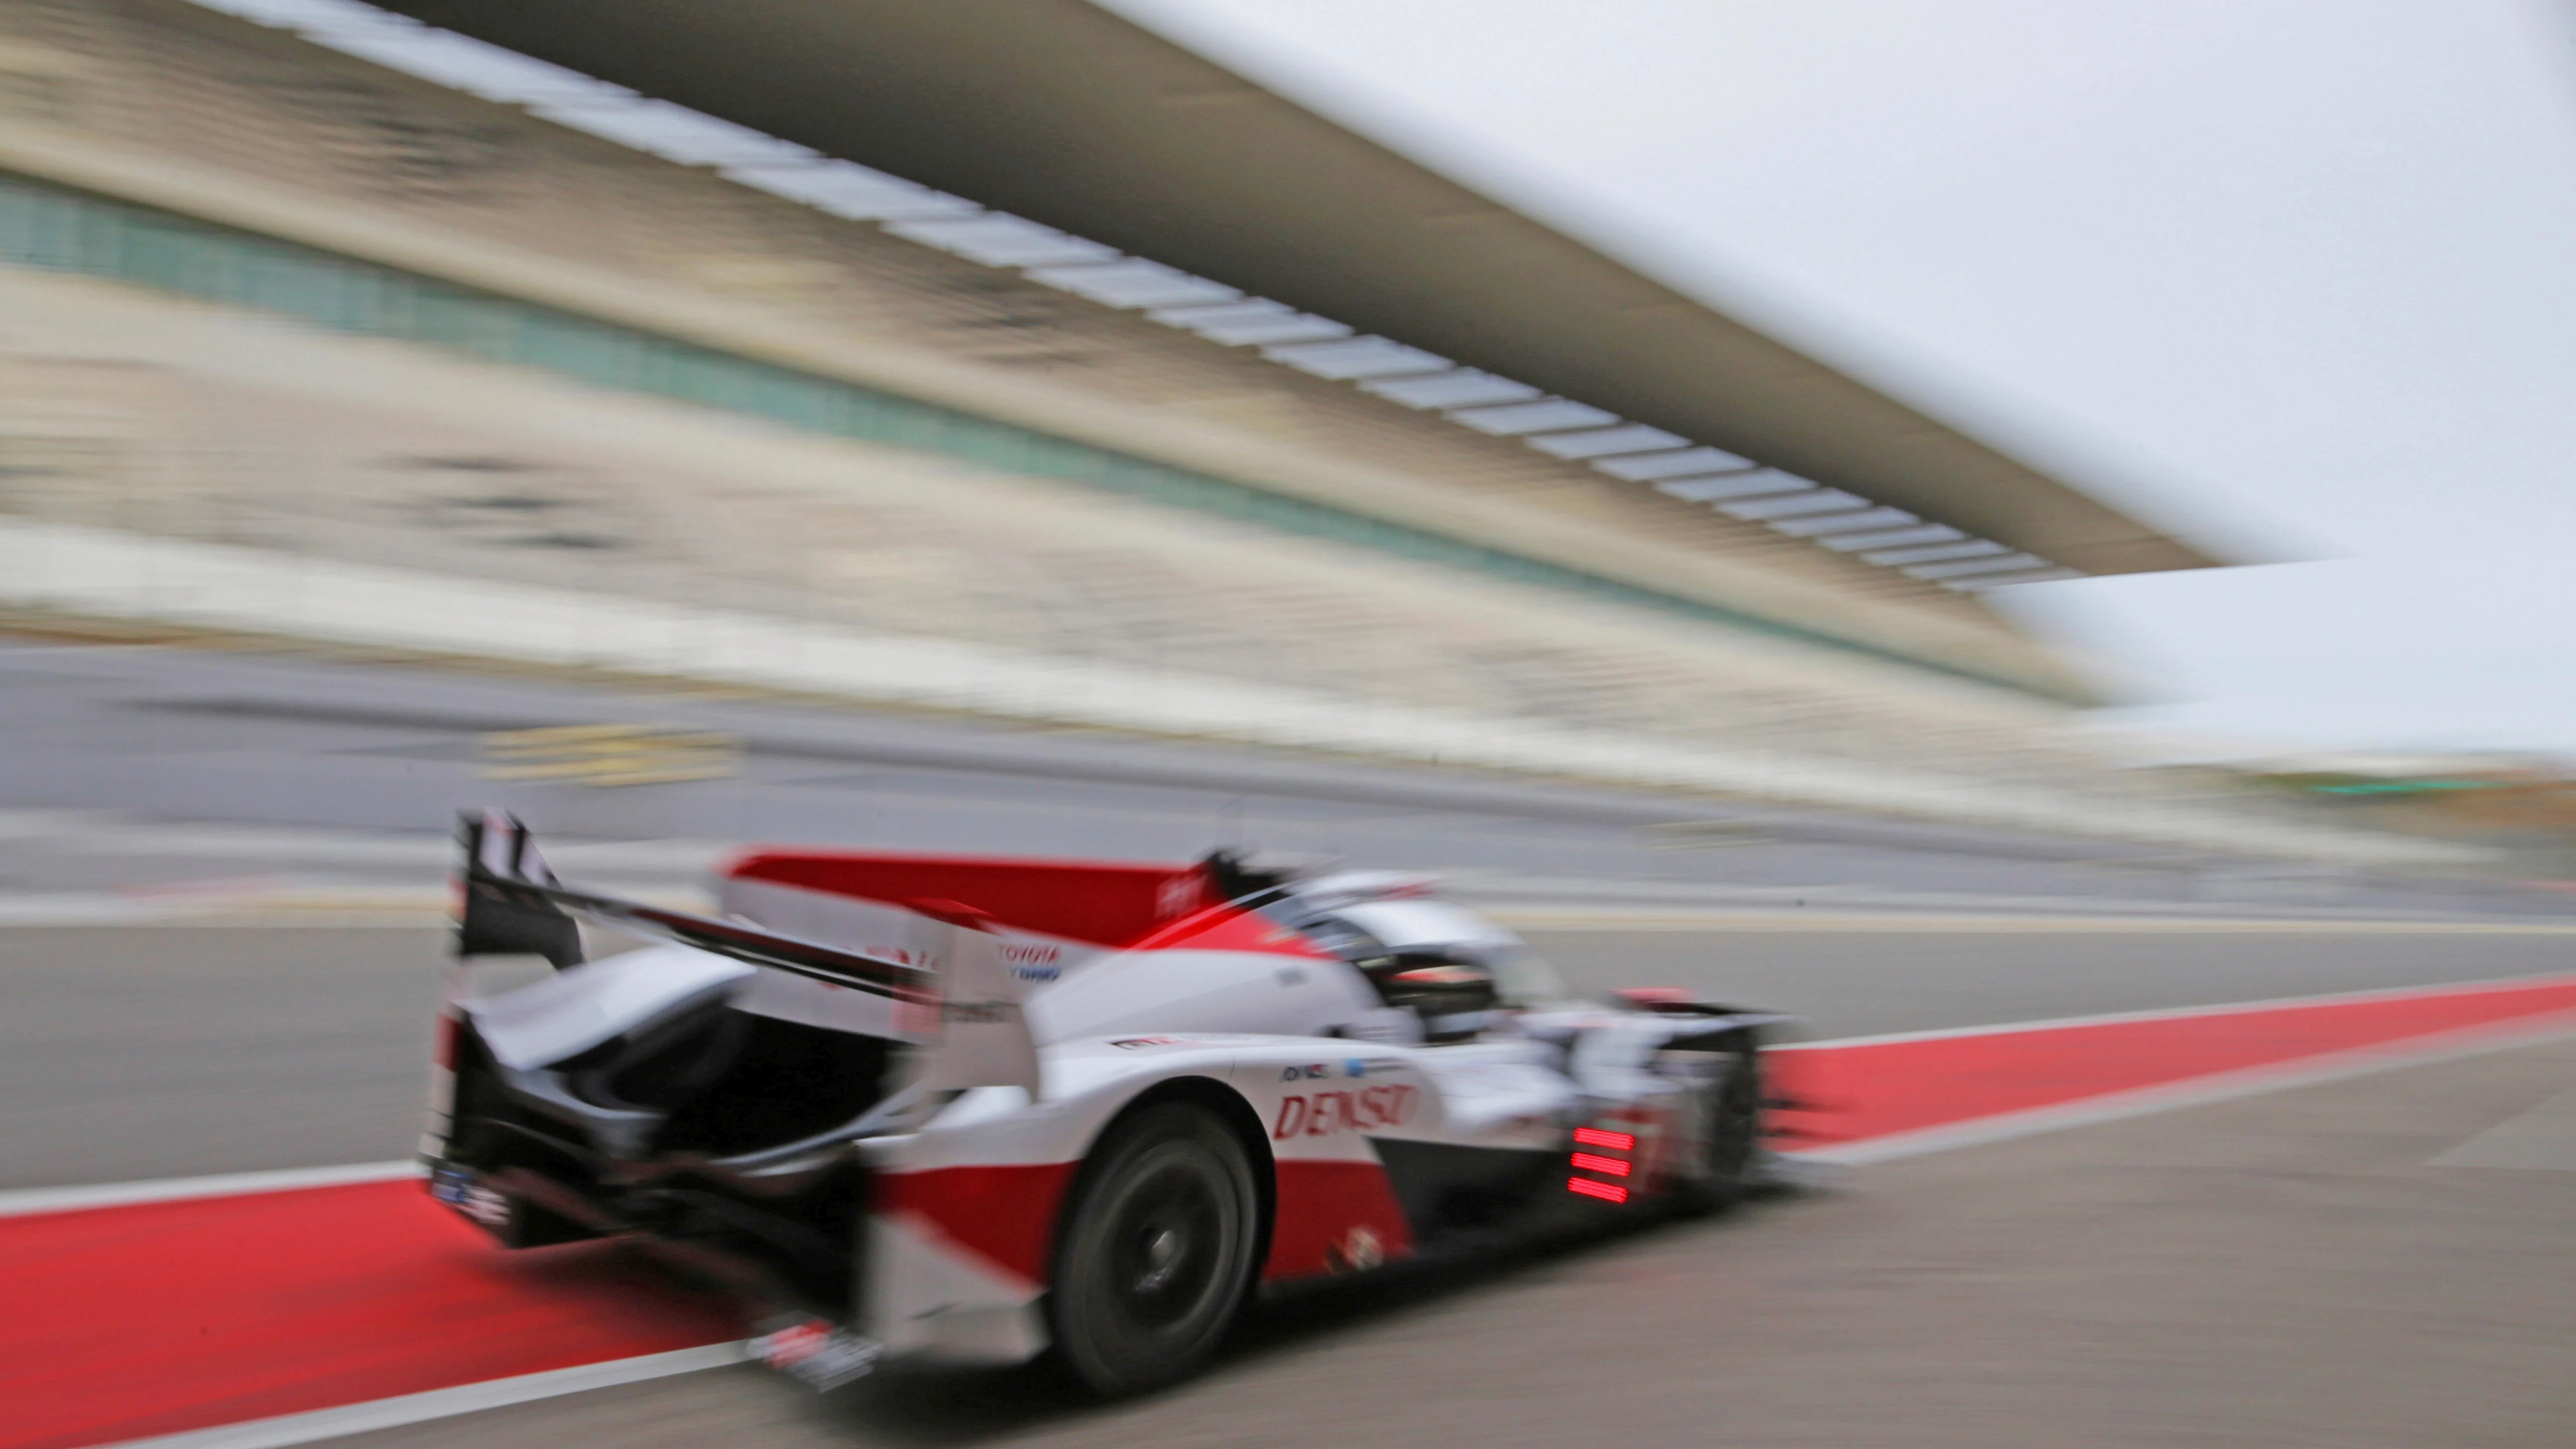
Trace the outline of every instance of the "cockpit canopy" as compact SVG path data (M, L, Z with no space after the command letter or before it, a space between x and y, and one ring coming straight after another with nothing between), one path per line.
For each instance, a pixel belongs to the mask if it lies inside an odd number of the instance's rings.
M1466 1040L1492 1024L1498 1011L1546 1006L1564 1000L1567 992L1551 967L1516 936L1475 913L1416 893L1389 899L1344 899L1306 924L1310 938L1359 969L1387 1006L1408 1010L1420 1019L1426 1042Z

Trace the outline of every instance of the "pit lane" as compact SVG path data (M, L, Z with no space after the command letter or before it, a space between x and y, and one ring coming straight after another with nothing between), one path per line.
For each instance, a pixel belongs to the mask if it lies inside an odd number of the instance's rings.
M1817 1196L1771 1202L1729 1218L1374 1292L1340 1292L1266 1318L1243 1349L1206 1379L1141 1404L1092 1410L1027 1375L884 1378L838 1400L817 1401L749 1367L695 1374L337 1441L346 1449L611 1449L697 1449L712 1442L785 1449L1004 1442L1033 1449L1300 1449L1333 1442L1400 1449L1611 1442L1783 1449L2168 1449L2175 1444L2556 1449L2576 1416L2576 1230L2568 1214L2570 1172L2453 1167L2433 1161L2569 1088L2576 1047L2560 1043L1871 1168Z
M2484 1131L2563 1083L2565 1054L2538 1050L2268 1098L2353 1105L2266 1118L2267 1102L2189 1110L2166 1124L2252 1111L2213 1164L2175 1146L2145 1163L2086 1155L2154 1124L2131 1123L1867 1169L1825 1196L1768 1205L1720 1223L1458 1275L1323 1295L1262 1319L1246 1349L1203 1386L1116 1412L1085 1411L1022 1375L916 1380L817 1405L762 1375L721 1369L387 1432L381 1442L594 1444L1040 1442L1555 1443L1572 1436L1787 1444L2152 1442L2521 1443L2567 1365L2536 1348L2570 1340L2536 1295L2571 1299L2547 1265L2576 1259L2529 1215L2563 1174L2429 1174L2411 1197L2377 1190L2423 1166L2432 1138ZM12 892L147 891L252 869L337 888L414 887L444 860L434 821L458 800L500 797L601 840L764 836L1179 857L1222 837L1519 877L1646 883L1660 894L1616 909L1520 887L1537 938L1580 987L1664 983L1802 1012L1831 1037L2564 971L2573 955L2565 918L2455 913L2529 908L2392 886L2298 918L2200 894L2235 878L2106 848L1860 821L1768 818L1716 848L1676 851L1652 832L1708 808L1524 783L1452 780L1222 751L708 702L615 699L594 690L146 650L9 651L0 688L17 721L0 808L100 815L100 823L0 820L0 876ZM399 1159L415 1134L439 939L434 929L0 928L0 1189ZM733 731L757 744L740 779L528 800L477 778L474 729L625 716ZM672 1323L652 1286L503 1258L458 1235L451 1268L505 1274L499 1295L443 1299L408 1326L435 1342L537 1343L562 1354L637 1352L721 1330ZM296 1291L343 1305L364 1328L374 1291L386 1250L354 1208L280 1241L278 1262L329 1268ZM119 1321L168 1327L169 1285L90 1279L109 1384L151 1383L159 1365L119 1354ZM256 1342L204 1389L248 1399L346 1345ZM2384 1094L2456 1075L2486 1087L2426 1087L2451 1114L2373 1159L2366 1138L2432 1109ZM530 1308L513 1274L552 1271L553 1317ZM1885 913L1926 893L1956 896L1938 921ZM135 810L283 834L163 829ZM1713 889L1738 893L1729 921L1689 919ZM392 1213L425 1207L405 1184L368 1187ZM2419 1264L2457 1268L2457 1292L2421 1285ZM2115 924L2080 917L2105 908L2164 914ZM203 1256L216 1264L241 1244L216 1230ZM2420 1371L2406 1355L2457 1338ZM2362 1386L2338 1418L2334 1384ZM603 1320L645 1331L595 1339Z
M203 1149L173 1117L225 1123L234 1135L219 1167L240 1168L244 1154L333 1160L397 1154L408 1140L418 1099L418 1019L410 1013L434 976L435 933L153 929L112 932L0 932L12 1005L40 1004L39 1016L8 1010L10 1028L61 1042L55 1065L80 1062L93 1074L72 1084L107 1087L123 1079L122 1122L102 1136L158 1173L191 1170L170 1165ZM1738 982L1766 971L1774 1000L1793 990L1826 1002L1860 989L1881 1028L1949 1025L1983 1007L1989 991L2120 1010L2138 1005L2137 974L2164 980L2168 1007L2207 998L2214 978L2271 995L2497 974L2564 961L2564 939L2551 932L2474 929L2375 936L2346 931L2178 931L2164 926L2151 931L1821 931L1568 933L1549 942L1577 979L1636 979L1641 965L1665 965L1659 978L1718 985L1674 975L1696 961L1724 960L1723 976ZM1082 1443L1093 1426L1154 1414L1145 1436L1155 1442L1264 1442L1233 1413L1234 1400L1206 1401L1200 1389L1101 1417L1056 1400L1046 1389L1013 1377L920 1380L900 1394L883 1385L840 1405L803 1404L781 1384L725 1372L601 1391L563 1404L529 1405L394 1433L391 1442L515 1443L541 1432L573 1442L665 1442L624 1422L634 1413L729 1434L764 1425L747 1443L868 1442L971 1439L1006 1430ZM1831 1196L1744 1213L1724 1226L1557 1256L1493 1278L1475 1274L1396 1284L1391 1294L1330 1295L1263 1318L1252 1348L1225 1371L1222 1382L1296 1380L1314 1356L1336 1361L1391 1332L1421 1355L1437 1341L1416 1342L1406 1324L1446 1322L1475 1304L1535 1343L1553 1338L1554 1299L1584 1297L1584 1283L1614 1299L1638 1296L1642 1282L1623 1264L1660 1262L1686 1240L1713 1260L1672 1270L1689 1279L1746 1271L1745 1253L1772 1262L1771 1236L1786 1232L1806 1242L1810 1212L1847 1216L1854 1200L1881 1204L1874 1230L1902 1235L1906 1199L1879 1186L1886 1174L1914 1172L1911 1165L1875 1168ZM540 1340L565 1353L649 1352L721 1334L704 1323L674 1323L672 1306L617 1272L597 1281L577 1272L548 1284L504 1283L494 1296L438 1299L423 1334L493 1335L502 1346ZM327 1226L425 1208L403 1184L345 1190L350 1210L336 1214L317 1196L303 1200L322 1215L277 1244L281 1264L322 1260L326 1295L337 1271L352 1289L378 1271L389 1246L362 1230L334 1235ZM1578 1402L1616 1384L1673 1414L1707 1388L1705 1371L1665 1380L1625 1353L1545 1366ZM251 1388L327 1351L314 1344L253 1342L206 1390L261 1403ZM171 1000L159 1030L125 1031L114 1010L142 989L195 976L200 988ZM463 1236L417 1244L449 1276L491 1256ZM11 1112L8 1160L44 1164L49 1152L18 1130L28 1114ZM98 1161L95 1147L52 1157L54 1181ZM1389 1442L1438 1442L1439 1422L1424 1419ZM308 1117L351 1134L345 1141L315 1139L297 1130ZM1568 1342L1590 1342L1608 1329L1576 1313ZM1936 952L1979 953L1985 970L1962 970ZM241 1249L245 1229L206 1243L209 1254ZM1384 1411L1402 1421L1420 1395L1388 1398ZM660 1407L701 1388L708 1396L683 1412ZM629 1327L594 1342L602 1317L618 1318ZM2117 1080L2073 1084L2077 1093L2119 1088ZM225 1086L191 1094L185 1083L199 1076ZM1763 1311L1812 1312L1791 1297ZM1816 1247L1820 1267L1833 1265L1831 1237ZM76 1101L64 1100L60 1128L80 1116ZM421 1305L352 1303L361 1320L373 1309ZM2207 971L2232 963L2215 978L2193 977L2183 962ZM328 1268L331 1251L352 1254L345 1269ZM1550 1442L1546 1437L1513 1437L1496 1428L1502 1442ZM144 1042L120 1053L113 1044L132 1035ZM588 1404L576 1421L561 1420L572 1404ZM68 1267L79 1255L48 1254ZM332 1110L307 1114L322 1099Z

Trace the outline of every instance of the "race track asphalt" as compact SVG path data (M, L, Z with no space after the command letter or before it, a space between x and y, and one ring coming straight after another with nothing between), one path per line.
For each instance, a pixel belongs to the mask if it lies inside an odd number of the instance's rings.
M1857 1171L1824 1193L1769 1202L1713 1223L1298 1301L1267 1312L1208 1381L1135 1406L1090 1409L1029 1374L893 1377L825 1402L754 1371L720 1370L422 1425L352 1443L626 1449L1019 1443L1077 1445L1535 1444L1964 1445L2563 1446L2576 1416L2570 1172L2428 1166L2434 1158L2568 1088L2576 1048L2544 1047ZM443 816L460 801L500 803L639 860L648 883L683 880L701 851L744 836L1179 859L1223 838L1524 881L1498 898L1580 991L1653 984L1794 1012L1826 1038L2563 972L2576 960L2576 930L2490 892L2326 884L2346 918L2295 920L2310 883L2106 846L1857 821L1735 814L1720 804L921 720L168 650L0 650L0 701L18 722L0 788L0 894L145 891L255 872L340 890L435 880ZM0 926L0 1189L396 1160L416 1136L442 940L432 927ZM478 772L479 731L620 718L730 730L748 743L741 777L634 793L489 783ZM1730 920L1691 914L1710 890L1769 892ZM1900 896L1952 892L1958 902L1912 919L1883 915ZM1730 828L1686 851L1659 831L1716 817ZM2120 902L2164 917L2106 922L2083 912ZM1969 899L2057 901L2003 917ZM1582 878L1569 894L1525 882Z
M1637 1444L2121 1449L2178 1443L2556 1449L2576 1410L2576 1250L2565 1172L2427 1166L2569 1089L2576 1049L2562 1044L1851 1171L1819 1192L1760 1203L1719 1220L1271 1304L1209 1379L1135 1405L1091 1407L1040 1372L893 1375L827 1400L758 1370L718 1368L342 1440L351 1449L663 1449L843 1449L1006 1442L1058 1446L1556 1445L1609 1435ZM0 1186L46 1186L400 1158L418 1130L426 1024L439 980L440 933L424 928L162 927L0 929ZM1798 1009L1828 1036L2563 971L2574 936L2539 923L2384 930L2211 923L1956 922L1533 931L1578 987L1668 982Z
M440 989L443 933L429 928L168 927L0 928L0 1188L24 1188L385 1160L406 1156L418 1131L430 1023ZM1532 930L1532 938L1584 993L1625 985L1670 985L1799 1014L1820 1038L2536 974L2569 969L2576 933L2538 923L2403 928L2147 923L2122 928L2030 921L1888 927Z
M2576 1418L2576 1220L2566 1212L2576 1154L2470 1167L2461 1146L2571 1094L2576 1044L2564 1041L1862 1169L1824 1191L1767 1201L1724 1217L1442 1274L1335 1289L1257 1314L1238 1348L1204 1379L1129 1405L1089 1406L1038 1372L891 1374L823 1399L755 1368L719 1369L336 1440L341 1449L703 1449L839 1449L1003 1443L1035 1449L1306 1449L1321 1443L1419 1449L1609 1444L1743 1449L2324 1449L2561 1449Z

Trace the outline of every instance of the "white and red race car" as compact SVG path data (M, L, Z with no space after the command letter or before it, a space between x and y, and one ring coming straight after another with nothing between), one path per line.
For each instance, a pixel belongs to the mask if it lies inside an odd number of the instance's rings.
M629 1233L733 1284L755 1308L767 1360L827 1387L891 1357L1002 1364L1054 1353L1096 1391L1131 1393L1193 1372L1261 1289L1643 1212L1709 1210L1746 1190L1765 1161L1761 1032L1780 1018L1635 991L1607 1007L1568 1003L1549 970L1517 937L1405 875L1259 868L1222 853L1186 867L794 850L754 850L721 871L716 916L695 916L569 889L549 873L515 820L466 820L457 949L425 1153L434 1195L511 1247ZM663 942L586 962L576 916ZM556 968L532 984L491 990L492 957L534 955Z

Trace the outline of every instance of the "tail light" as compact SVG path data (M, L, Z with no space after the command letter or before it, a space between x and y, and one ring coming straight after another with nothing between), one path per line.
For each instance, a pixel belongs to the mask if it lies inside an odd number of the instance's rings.
M1622 1205L1628 1201L1632 1191L1623 1181L1637 1172L1637 1165L1631 1156L1639 1143L1635 1133L1594 1126L1579 1127L1571 1134L1579 1149L1570 1153L1569 1164L1575 1174L1567 1179L1568 1192Z

